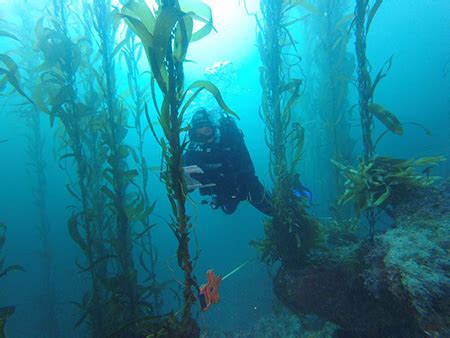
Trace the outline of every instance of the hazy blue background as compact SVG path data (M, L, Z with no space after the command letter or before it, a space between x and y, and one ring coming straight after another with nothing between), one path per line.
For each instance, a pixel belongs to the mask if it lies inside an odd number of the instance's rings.
M402 120L422 124L432 131L432 137L424 135L423 131L413 126L407 126L403 137L387 136L379 147L380 154L407 158L428 155L450 155L450 31L449 27L450 5L449 0L395 0L384 2L374 22L368 40L368 56L375 72L393 54L394 62L388 77L379 85L376 100L386 106ZM40 307L37 293L40 289L38 251L40 246L35 225L36 211L32 202L31 189L32 181L27 172L30 163L26 153L28 131L18 113L20 107L13 108L14 98L0 98L0 139L9 139L7 143L0 144L0 221L8 224L7 241L4 252L8 263L22 264L28 272L10 274L0 282L0 305L17 305L17 311L8 324L10 338L41 337L33 330ZM266 184L270 185L267 173L268 155L263 139L263 125L258 115L260 100L259 69L260 62L255 42L255 20L247 15L237 0L210 0L218 31L199 42L191 44L188 58L197 61L186 65L187 83L203 77L204 69L217 61L230 61L235 79L232 83L223 82L223 93L227 102L241 117L239 125L246 135L245 139L255 164L257 173ZM77 309L68 302L80 299L86 281L84 276L79 274L74 263L80 251L68 236L66 223L69 213L67 206L74 202L64 188L69 179L58 167L55 152L54 134L56 128L50 130L48 120L43 118L45 128L48 187L48 211L52 226L51 237L53 249L55 291L59 300L61 323L65 337L77 337L81 334L72 332L72 325L78 318ZM262 214L243 202L234 215L228 216L199 204L200 196L194 193L189 211L195 224L200 256L196 264L196 276L203 282L205 270L212 268L219 273L226 273L247 259L256 256L255 250L248 244L251 239L263 237ZM248 327L263 315L270 313L274 305L269 274L265 265L253 262L221 285L221 302L200 318L200 324L209 328L231 329ZM160 223L154 233L160 256L158 270L162 279L174 277L167 265L178 271L175 258L175 239L166 224L159 218L154 218ZM154 173L151 183L150 198L158 201L156 215L166 219L169 214L164 187ZM146 145L149 165L159 165L160 159L159 149L148 134ZM450 173L449 161L437 168L436 173L444 176ZM354 135L359 138L359 129L355 125ZM173 308L169 298L166 302L167 309ZM318 204L322 196L315 196ZM307 50L300 52L307 55Z

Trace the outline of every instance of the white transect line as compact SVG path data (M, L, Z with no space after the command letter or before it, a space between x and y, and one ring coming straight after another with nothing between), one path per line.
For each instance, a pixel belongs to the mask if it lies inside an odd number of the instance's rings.
M236 272L242 268L246 265L251 261L254 259L252 258L249 259L234 269L222 278L222 281L229 277Z

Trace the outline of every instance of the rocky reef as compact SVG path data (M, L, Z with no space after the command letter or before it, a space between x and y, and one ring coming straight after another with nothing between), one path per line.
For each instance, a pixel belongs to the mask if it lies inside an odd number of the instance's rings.
M224 332L216 331L208 332L206 336L213 338L271 338L275 337L292 338L331 338L334 334L336 326L331 323L323 321L315 316L298 316L287 309L283 306L277 306L277 310L270 315L264 316L254 323L250 328L241 330L235 330L232 332Z
M391 216L392 224L388 230L377 235L373 242L360 239L346 242L333 250L322 254L314 253L305 265L296 267L281 267L274 280L274 289L277 296L284 304L297 314L314 314L325 320L336 323L340 328L335 335L346 337L437 337L450 336L450 262L449 258L450 236L450 179L439 186L404 191L393 200L385 211Z

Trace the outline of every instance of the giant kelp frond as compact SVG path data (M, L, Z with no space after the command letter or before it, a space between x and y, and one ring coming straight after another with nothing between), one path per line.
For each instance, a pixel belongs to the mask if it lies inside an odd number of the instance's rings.
M78 119L91 113L88 106L80 101L76 94L73 81L73 77L82 63L82 46L85 42L81 39L76 43L70 39L57 19L53 18L43 17L37 21L35 28L35 50L39 51L43 58L43 62L34 70L35 76L39 78L34 87L33 94L33 99L37 107L40 111L49 115L51 127L53 125L56 117L60 118L68 132L70 133L73 119Z
M8 82L20 95L26 99L31 103L35 103L33 101L25 91L21 83L20 73L19 72L19 68L17 64L12 57L6 54L0 54L0 92L4 91Z
M389 203L389 199L398 192L411 187L424 187L429 186L436 181L439 177L433 177L423 173L419 175L416 171L418 166L434 166L441 162L447 160L442 155L435 157L425 157L414 160L404 160L386 157L376 157L367 163L360 161L358 167L352 168L333 160L332 161L339 169L346 178L345 187L345 191L339 200L340 205L354 200L354 205L358 214L369 208L378 207L382 207Z
M369 12L366 25L366 31L368 32L370 28L372 22L381 5L383 1L384 0L375 0L374 4L372 6L369 10Z
M0 30L0 37L6 37L17 41L21 43L22 44L23 44L20 38L19 38L14 34L5 30Z
M403 128L402 124L398 118L392 113L379 104L369 104L369 111L388 129L385 131L389 131L400 136L403 135ZM379 136L374 144L374 148L386 133L386 132Z
M139 37L143 43L148 60L152 70L152 74L162 92L167 95L169 90L168 86L169 72L165 64L169 50L173 48L172 55L174 62L183 63L185 59L189 43L204 37L210 33L213 27L211 9L205 4L198 1L191 1L185 0L173 7L160 7L156 12L151 10L145 3L130 1L121 9L121 15L129 26ZM182 88L177 88L178 100L185 94ZM194 22L199 23L201 27L194 31ZM178 84L182 87L185 85L181 78ZM173 46L169 43L173 37Z
M192 225L186 211L186 189L182 171L182 159L183 153L188 143L186 136L181 135L188 129L184 124L184 114L200 92L204 90L209 91L224 110L233 115L236 115L224 102L218 88L212 83L205 81L196 81L185 91L183 64L186 58L189 43L197 40L207 35L213 29L211 11L209 7L199 1L163 1L157 1L158 8L148 8L144 2L130 1L122 7L121 14L128 25L142 41L151 70L152 77L151 84L152 99L163 135L159 136L154 128L146 103L145 111L151 132L160 146L166 168L162 178L166 186L167 194L173 215L168 225L173 232L178 242L177 257L179 267L183 270L185 282L183 293L185 302L182 312L180 326L185 335L198 335L198 327L191 315L191 309L195 299L193 289L198 288L193 272L192 260L189 251L189 238ZM160 105L157 101L155 83L159 88L163 97ZM188 90L194 91L189 97ZM195 21L200 24L194 26Z
M304 204L292 198L292 189L298 182L298 165L302 157L304 142L304 129L298 122L300 117L296 113L297 104L300 96L302 80L292 75L301 73L300 62L302 58L298 55L297 42L294 37L294 23L301 22L301 18L297 19L298 12L296 8L300 6L306 7L308 11L316 11L307 1L289 1L261 0L260 5L260 14L255 15L259 29L258 36L258 46L262 65L260 69L260 81L262 89L261 103L259 113L265 125L265 141L269 151L269 173L274 186L272 196L272 203L274 211L273 219L266 223L266 239L253 243L262 250L262 256L265 261L280 259L285 263L295 265L301 261L315 240L316 234L316 227L315 220L309 217Z
M314 14L318 15L322 14L318 7L313 4L313 2L305 0L283 0L283 3L288 6L290 5L303 7L305 9L309 12Z

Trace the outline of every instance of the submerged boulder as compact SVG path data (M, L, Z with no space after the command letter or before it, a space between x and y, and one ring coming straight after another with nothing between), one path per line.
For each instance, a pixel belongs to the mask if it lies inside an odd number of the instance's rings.
M247 328L235 330L228 332L215 331L207 332L207 336L211 338L272 338L276 337L291 338L315 338L319 337L323 338L332 337L336 326L329 322L325 322L314 316L297 316L282 306L275 305L274 311L270 314L262 317Z
M313 314L339 325L345 337L405 337L450 336L450 262L449 258L450 238L450 180L438 187L409 191L393 202L388 211L393 219L394 226L382 234L377 235L373 243L360 240L337 249L325 258L315 254L303 267L281 267L274 281L274 290L280 300L292 310L299 314Z

